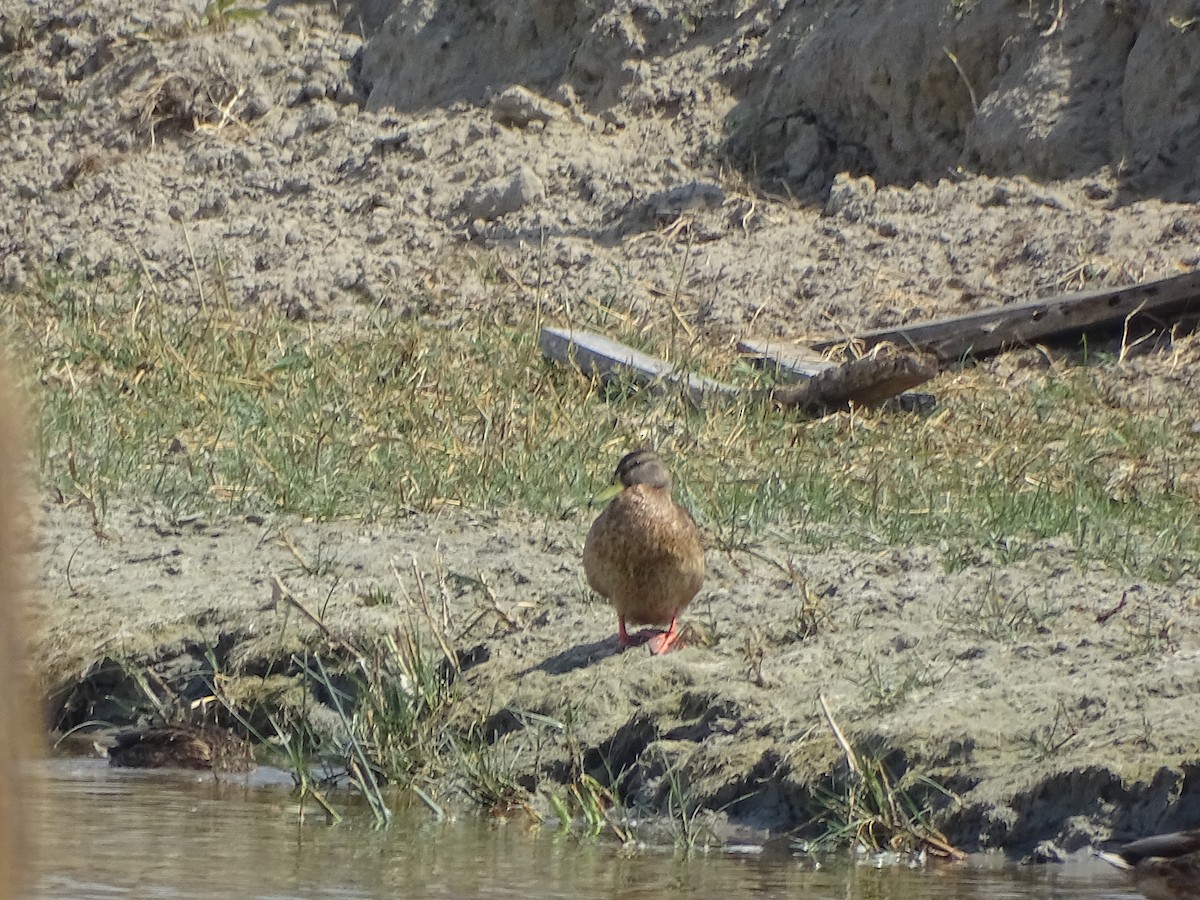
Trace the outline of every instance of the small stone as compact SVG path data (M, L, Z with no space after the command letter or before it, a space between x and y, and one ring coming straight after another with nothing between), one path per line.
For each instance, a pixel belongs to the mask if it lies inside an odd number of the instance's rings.
M865 215L876 193L876 183L868 176L854 178L844 172L836 176L830 190L830 194L823 211L824 216L839 216L849 222L859 222Z
M660 218L673 219L682 214L715 210L720 208L725 201L726 194L720 186L712 182L696 180L650 196L649 202L653 213Z
M545 186L541 179L527 166L521 166L516 172L477 185L466 192L461 203L461 209L471 219L492 220L509 213L517 211L545 194Z
M195 214L195 219L206 219L218 217L224 215L228 210L228 202L226 197L222 194L214 192L200 203Z
M303 131L313 133L325 130L337 122L338 115L336 107L329 103L320 103L312 107L305 115L301 126Z
M494 118L499 124L523 129L535 121L545 124L558 116L560 109L551 101L519 85L513 85L494 97L491 102L491 111Z

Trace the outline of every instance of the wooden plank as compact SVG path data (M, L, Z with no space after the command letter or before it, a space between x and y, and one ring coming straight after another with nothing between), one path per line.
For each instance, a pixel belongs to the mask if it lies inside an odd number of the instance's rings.
M700 403L706 395L746 393L739 388L701 376L680 373L669 363L594 333L546 326L542 328L539 339L540 349L547 358L579 369L584 375L606 379L623 378L656 391L679 390L693 402Z
M936 362L931 356L887 348L858 359L830 367L815 375L793 384L776 387L771 394L772 400L780 406L804 408L840 408L852 403L863 406L875 405L901 394L933 378L939 372Z
M1052 336L1097 326L1120 325L1129 316L1155 316L1165 320L1182 314L1200 312L1200 274L1200 270L1143 284L1059 295L1026 303L997 307L980 312L945 318L928 323L862 332L847 339L833 339L813 344L816 350L826 350L851 340L870 347L887 342L933 353L943 362L956 360L968 354L981 355L1012 345L1029 343Z
M821 361L816 375L804 378L797 384L776 387L770 391L771 400L779 406L811 410L843 408L850 402L862 405L876 404L924 382L938 371L928 358L905 351L891 349L842 364ZM546 358L578 368L585 375L604 379L623 378L653 390L680 390L693 402L699 404L705 397L714 395L752 397L753 392L697 375L684 375L664 361L597 334L545 326L539 337L539 346ZM795 361L799 367L817 362L810 357L804 362L798 355Z
M737 350L762 368L771 368L782 374L797 378L810 378L838 365L838 364L822 357L809 348L800 345L787 343L744 339L738 341L736 345Z
M876 351L861 359L838 363L818 356L809 348L794 344L740 340L736 347L764 367L771 367L798 380L799 384L775 387L772 392L772 400L780 406L808 408L843 408L849 404L874 405L904 395L908 401L897 404L899 409L925 410L935 402L930 395L905 395L907 391L937 375L937 366L931 358L906 351Z

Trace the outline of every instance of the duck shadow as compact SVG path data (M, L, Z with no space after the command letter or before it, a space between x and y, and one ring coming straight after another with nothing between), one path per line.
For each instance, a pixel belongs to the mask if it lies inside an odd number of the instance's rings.
M587 667L617 654L621 652L616 637L612 636L603 640L576 645L548 658L526 671L540 671L555 675L564 674Z

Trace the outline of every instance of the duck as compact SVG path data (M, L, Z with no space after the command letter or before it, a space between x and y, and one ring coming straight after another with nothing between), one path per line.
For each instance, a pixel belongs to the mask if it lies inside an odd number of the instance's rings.
M583 564L589 586L615 606L618 622L618 645L621 650L646 643L654 656L680 648L678 617L700 591L705 575L704 550L699 530L691 514L672 499L672 477L658 453L641 447L622 456L612 477L617 494L589 528L583 551ZM628 625L665 626L665 630L649 629L630 635Z
M128 768L179 768L209 770L219 773L237 773L253 771L255 764L252 747L246 740L225 729L178 723L143 727L117 733L114 745L107 751L109 766Z
M1149 900L1200 900L1200 828L1142 838L1110 852L1096 851L1098 857L1129 874L1135 887Z

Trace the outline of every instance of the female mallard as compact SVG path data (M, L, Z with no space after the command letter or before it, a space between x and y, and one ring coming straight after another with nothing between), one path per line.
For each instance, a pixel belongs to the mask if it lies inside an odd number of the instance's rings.
M1131 875L1135 887L1150 900L1200 900L1200 828L1144 838L1125 845L1112 852L1098 852L1097 856Z
M671 476L660 458L652 450L638 449L622 457L613 478L622 490L590 527L582 559L590 587L611 601L617 610L619 644L621 648L648 642L652 654L664 654L677 646L677 617L696 595L704 579L705 563L699 532L691 515L671 499ZM667 625L666 631L645 630L631 637L625 624Z

